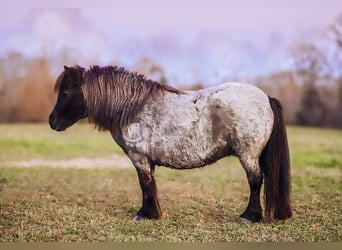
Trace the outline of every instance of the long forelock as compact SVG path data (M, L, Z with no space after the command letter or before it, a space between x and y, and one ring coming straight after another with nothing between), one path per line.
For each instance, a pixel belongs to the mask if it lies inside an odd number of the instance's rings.
M112 131L124 126L133 121L136 116L141 110L148 99L149 98L153 98L167 91L180 94L182 92L167 85L148 79L144 76L135 72L130 72L122 68L114 66L101 67L97 66L93 66L86 72L83 87L83 92L87 108L88 116L90 121L95 123L96 127L100 130L110 130Z

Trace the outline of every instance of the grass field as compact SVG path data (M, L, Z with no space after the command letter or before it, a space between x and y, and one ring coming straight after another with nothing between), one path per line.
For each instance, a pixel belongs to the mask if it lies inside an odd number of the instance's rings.
M245 208L248 197L248 184L242 168L237 160L233 158L224 159L208 167L201 169L178 171L161 167L156 169L156 174L162 208L164 213L162 220L137 222L131 221L141 204L141 195L137 177L134 169L117 166L102 168L91 167L85 168L61 168L49 166L49 162L82 157L89 159L97 158L110 159L114 153L125 157L112 140L108 133L99 133L88 125L77 125L62 133L57 133L49 129L47 125L0 125L0 241L171 241L207 242L244 241L342 241L341 183L342 171L342 131L324 129L289 127L288 134L291 152L292 172L292 196L294 211L294 217L284 222L276 223L237 224L236 219ZM26 167L18 167L16 163L39 159L42 165Z

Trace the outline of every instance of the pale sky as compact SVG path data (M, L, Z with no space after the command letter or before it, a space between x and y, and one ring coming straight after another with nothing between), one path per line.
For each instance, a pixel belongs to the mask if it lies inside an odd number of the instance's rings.
M266 74L279 70L286 70L290 65L289 50L295 43L308 41L325 45L325 30L342 10L342 1L283 1L243 1L189 1L159 1L153 0L147 1L110 1L109 8L57 9L52 8L44 9L15 8L15 0L0 10L0 55L4 55L9 51L15 50L32 57L46 55L60 57L62 47L68 47L70 52L67 56L78 58L69 63L91 63L105 64L117 62L131 68L143 56L151 57L165 68L168 78L175 82L193 82L202 81L213 84L223 78L234 76L245 77ZM26 7L47 7L44 2L34 1L32 5ZM83 6L93 7L95 1L81 1ZM100 1L96 1L97 7L104 7ZM63 0L58 5L63 6ZM68 1L69 7L73 7Z

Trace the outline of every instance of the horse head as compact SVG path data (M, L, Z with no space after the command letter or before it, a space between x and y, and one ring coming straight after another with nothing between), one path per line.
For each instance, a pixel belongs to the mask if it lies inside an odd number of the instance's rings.
M49 123L51 128L57 131L62 131L69 127L78 121L78 120L87 117L86 113L85 104L84 98L82 90L83 76L84 69L79 67L71 67L64 66L64 70L58 77L55 85L55 89L58 93L57 101L49 117Z

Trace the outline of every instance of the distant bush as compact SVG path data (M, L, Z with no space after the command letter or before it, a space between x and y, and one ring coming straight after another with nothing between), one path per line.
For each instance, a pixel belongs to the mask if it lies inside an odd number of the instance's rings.
M45 59L36 59L31 62L23 63L20 67L11 69L9 73L2 69L0 95L0 122L43 122L47 120L55 100L55 94L53 90L54 78L50 73L49 65Z

